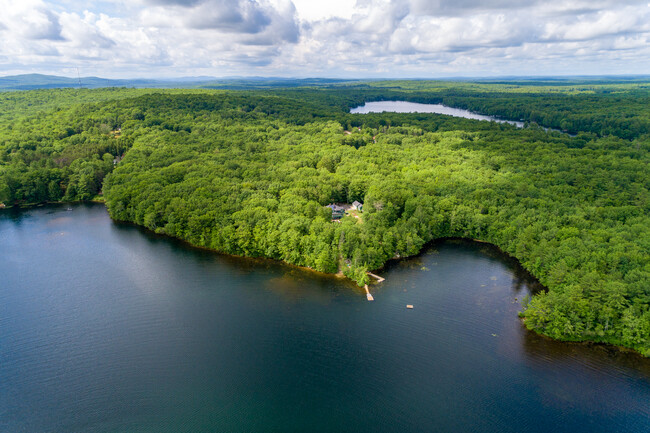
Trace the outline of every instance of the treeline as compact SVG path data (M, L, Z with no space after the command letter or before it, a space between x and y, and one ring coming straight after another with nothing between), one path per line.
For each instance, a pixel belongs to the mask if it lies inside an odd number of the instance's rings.
M118 129L122 124L143 119L143 113L129 103L129 109L121 109L120 101L157 93L174 94L206 94L219 93L202 90L168 90L108 88L95 90L81 89L58 89L0 93L0 202L7 206L31 204L52 201L74 201L90 199L100 194L104 177L114 169L114 159L119 159L131 146L132 138L123 136Z
M347 97L344 90L296 89L278 92L234 92L137 94L125 99L73 106L42 116L49 128L43 128L37 119L25 119L17 134L2 134L0 181L16 201L17 184L12 177L39 169L63 172L59 194L66 198L72 184L85 186L90 177L80 175L83 163L92 165L96 180L112 170L103 181L103 190L111 216L206 247L231 254L273 258L327 272L341 271L362 285L368 279L365 271L380 268L388 259L416 254L429 240L451 236L485 240L514 256L550 290L531 299L523 312L527 327L555 338L605 342L630 347L650 356L650 176L647 169L650 141L640 136L633 142L619 137L582 133L577 137L530 128L426 114L394 114L349 115L342 106L357 98L355 89ZM362 218L345 217L333 223L327 203L364 201ZM112 157L127 150L124 158L113 171ZM34 185L49 185L53 180L34 181Z
M512 97L512 94L499 93L480 96L449 95L442 99L448 105L504 118L530 122L576 134L580 132L590 132L602 137L611 135L626 139L633 139L650 134L650 117L647 117L647 108L650 104L649 92L631 92L618 96L598 94L558 95L551 96L542 94Z
M126 98L128 91L105 90L92 92L51 90L46 91L6 93L0 99L0 112L5 112L0 123L0 202L6 205L27 204L62 200L71 201L91 199L101 191L103 179L113 168L114 158L123 154L130 146L129 139L124 139L115 130L122 119L116 116L110 103L100 106L101 102L95 102L115 99L114 93ZM15 107L11 111L6 107Z
M428 242L439 237L458 236L490 241L517 258L551 290L532 299L523 314L529 327L556 338L607 342L629 346L648 354L650 329L649 248L648 141L640 142L638 148L619 138L571 137L538 129L517 129L512 126L432 115L335 115L336 121L294 122L264 110L241 110L229 101L222 111L188 113L185 97L178 97L181 110L174 110L174 97L151 104L144 121L126 132L138 137L123 163L107 180L105 188L109 210L114 218L136 222L158 232L186 239L194 244L238 255L270 257L327 272L342 271L361 284L367 281L365 271L381 267L390 258L415 254ZM350 217L333 224L326 203L364 201L363 222ZM193 129L173 131L160 125L146 126L148 115L180 124L198 116ZM348 124L361 124L361 131Z
M510 85L413 81L403 82L372 82L366 85L347 85L344 90L318 89L292 89L284 91L286 95L305 100L315 100L345 110L361 105L366 101L395 100L423 103L440 104L506 119L521 121L567 132L571 134L592 133L599 137L614 136L630 140L647 137L650 133L650 88L641 84L620 84L615 86L573 85L558 86Z

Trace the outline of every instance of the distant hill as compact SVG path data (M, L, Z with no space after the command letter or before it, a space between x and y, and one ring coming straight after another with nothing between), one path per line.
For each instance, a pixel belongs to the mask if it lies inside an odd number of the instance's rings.
M110 87L135 87L139 88L148 87L166 88L167 87L187 87L189 83L193 88L196 83L206 81L215 78L209 77L187 77L172 81L147 79L109 79L97 77L84 77L76 78L38 74L25 74L19 75L0 77L0 90L25 90L54 88L77 87L89 88Z
M98 77L67 77L39 74L24 74L19 75L0 77L0 91L43 89L74 87L92 88L111 87L150 88L193 88L216 89L244 90L251 89L268 89L306 87L327 87L383 81L388 82L393 80L362 79L301 78L269 77L249 77L235 76L218 78L209 76L181 77L166 79L110 79ZM462 78L447 78L446 81L471 82L490 84L506 84L524 86L543 86L605 84L621 84L639 82L648 82L650 76L631 75L627 76L524 77ZM443 79L430 80L426 79L419 80L408 80L412 83L427 81L438 81Z
M96 77L83 77L77 78L38 74L25 74L19 75L0 77L0 90L25 90L76 87L90 88L111 87L158 88L211 88L234 89L271 88L309 86L324 86L348 82L356 80L327 79L323 78L298 79L271 77L238 77L218 78L205 76L195 77L184 77L169 79L111 79Z
M303 79L274 77L228 77L226 78L214 79L208 82L198 83L198 87L205 88L240 89L288 88L293 87L324 87L346 83L357 83L361 80L319 78L307 78Z

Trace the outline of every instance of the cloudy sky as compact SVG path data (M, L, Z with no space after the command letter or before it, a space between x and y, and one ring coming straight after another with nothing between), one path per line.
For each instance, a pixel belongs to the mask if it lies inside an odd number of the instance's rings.
M267 0L0 0L0 76L30 72L75 76L78 67L82 75L96 75L110 78L253 75L258 76L363 78L378 77L441 77L460 76L650 74L650 0Z

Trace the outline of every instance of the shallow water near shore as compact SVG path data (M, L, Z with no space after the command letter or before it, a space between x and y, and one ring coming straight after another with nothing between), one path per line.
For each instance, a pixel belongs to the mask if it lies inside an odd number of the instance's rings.
M650 359L610 347L556 342L526 331L517 317L520 300L533 290L534 282L516 264L488 245L455 240L434 243L418 257L389 264L381 274L387 281L370 287L375 302L367 302L364 291L350 282L266 260L241 259L201 250L133 226L112 222L100 203L0 211L0 432L278 432L299 431L322 432L522 432L647 432L650 428Z

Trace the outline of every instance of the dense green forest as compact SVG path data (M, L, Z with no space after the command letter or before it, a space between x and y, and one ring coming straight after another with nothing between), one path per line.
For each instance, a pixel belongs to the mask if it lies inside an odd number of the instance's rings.
M647 83L532 83L452 83L415 81L352 83L314 87L238 91L210 90L174 91L137 89L61 90L0 93L0 203L14 205L63 200L87 200L103 194L111 216L218 251L245 256L272 258L326 272L341 272L361 284L368 282L366 271L381 268L389 259L417 254L427 242L443 237L463 237L491 242L516 258L549 289L526 301L522 314L528 328L557 339L602 342L630 347L650 357L650 191L649 157L650 91ZM527 128L432 114L348 114L349 108L366 101L391 99L434 102L527 121ZM356 200L365 203L361 217L346 216L334 223L327 203L351 203ZM543 130L541 125L566 130L577 136Z
M431 82L402 82L402 87L411 90L411 99L417 102L431 102L438 101L447 105L504 118L534 123L576 134L583 132L590 132L601 136L612 135L628 139L633 139L650 133L650 87L647 82L634 85L599 85L591 83L569 82L561 86L514 84L477 84L458 87L441 86L436 89ZM387 83L376 83L375 86L384 86L395 85L394 81Z

